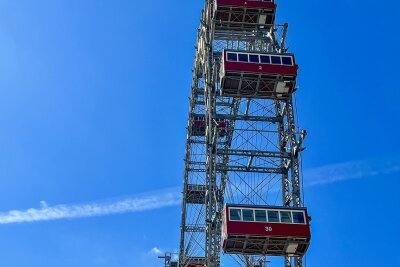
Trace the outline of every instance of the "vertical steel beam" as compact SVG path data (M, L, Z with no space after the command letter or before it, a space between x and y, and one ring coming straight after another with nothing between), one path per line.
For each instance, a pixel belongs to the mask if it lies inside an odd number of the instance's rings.
M205 252L207 267L218 267L220 258L220 231L221 225L218 206L218 192L216 168L217 134L217 127L215 123L216 113L216 74L214 68L215 63L213 57L213 28L212 21L214 0L206 0L206 5L205 12L203 13L204 49L204 63L205 85L206 119L207 123L206 140L206 185L207 189L206 200L206 243Z

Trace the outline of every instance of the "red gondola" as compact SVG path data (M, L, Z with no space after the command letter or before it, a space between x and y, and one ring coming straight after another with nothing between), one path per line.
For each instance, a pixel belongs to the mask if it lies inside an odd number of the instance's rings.
M205 185L189 184L188 183L186 194L186 201L187 203L196 204L205 204L206 192L206 187Z
M276 5L273 0L215 0L214 9L215 28L216 30L241 31L268 30L272 27L275 21Z
M309 246L311 237L310 228L310 219L305 208L296 208L276 207L258 206L226 205L224 212L224 220L223 227L222 246L225 253L230 254L245 254L256 255L279 256L303 256L306 252Z
M204 267L206 266L205 262L206 262L205 258L201 257L195 258L197 257L192 257L191 259L190 257L189 263L184 266L187 267Z
M298 68L293 54L260 53L252 52L247 52L228 50L224 50L222 56L222 61L220 71L220 91L222 96L243 97L254 98L282 99L286 98L295 91L296 81Z
M203 115L198 115L193 117L192 122L192 135L195 136L205 136L206 134L206 126L207 128L206 117ZM218 135L223 138L226 134L227 130L229 126L229 121L220 118L216 118L215 121L217 125L218 131Z

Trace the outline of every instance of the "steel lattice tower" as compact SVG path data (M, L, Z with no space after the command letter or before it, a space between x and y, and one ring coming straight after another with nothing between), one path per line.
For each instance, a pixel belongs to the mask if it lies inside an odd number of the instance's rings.
M302 150L302 143L306 133L299 131L296 125L293 95L284 99L269 99L222 97L219 93L220 85L218 80L222 50L227 49L281 53L286 52L285 44L287 25L273 25L271 29L254 32L246 32L227 29L216 31L214 14L215 2L211 0L206 0L205 6L202 12L200 26L198 30L196 53L194 63L187 133L181 227L179 266L186 267L189 263L215 267L220 267L222 211L225 203L232 203L256 205L260 204L299 207L303 206L301 190L300 163L299 154ZM242 266L262 266L265 261L265 257L238 255L234 260ZM285 267L293 266L302 267L302 258L285 257ZM221 121L228 121L227 131L221 132L218 126ZM205 125L194 123L202 120Z

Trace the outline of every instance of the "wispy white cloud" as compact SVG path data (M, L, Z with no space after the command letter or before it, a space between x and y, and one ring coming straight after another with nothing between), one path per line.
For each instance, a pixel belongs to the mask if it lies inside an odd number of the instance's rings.
M357 179L380 175L386 175L398 172L400 171L400 160L397 156L392 158L378 159L358 161L352 161L334 164L327 165L315 168L307 169L304 170L304 180L305 186L314 186L332 183L346 180Z
M29 222L45 221L65 219L69 219L87 217L101 216L134 212L157 209L177 205L181 202L181 196L176 189L172 189L162 192L157 192L130 198L125 198L107 202L99 202L84 204L50 206L44 201L40 201L40 208L33 208L25 210L14 210L0 213L0 224L24 223Z
M40 201L40 208L32 208L24 210L13 210L6 212L0 212L0 224L26 223L31 222L45 221L89 217L102 216L158 209L173 206L178 206L181 202L181 195L178 188L174 188L158 192L149 193L134 197L126 198L122 198L112 201L103 201L84 204L58 205L52 206L44 201ZM358 161L352 161L341 163L328 165L304 170L304 176L305 186L317 186L346 180L355 179L380 175L385 175L400 172L400 162L399 158ZM159 248L155 247L150 251L154 254L163 253Z
M163 254L162 250L157 247L153 247L149 252L149 254L159 256L157 255L161 255Z

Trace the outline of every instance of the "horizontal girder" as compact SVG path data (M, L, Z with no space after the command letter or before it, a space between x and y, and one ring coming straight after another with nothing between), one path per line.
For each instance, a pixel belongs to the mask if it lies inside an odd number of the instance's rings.
M264 122L277 123L282 121L284 119L280 116L276 117L258 116L242 115L219 114L218 114L215 116L219 119L234 120L240 121L238 120L245 121L255 121ZM202 114L191 114L194 116L205 116Z
M277 168L261 167L257 167L249 166L251 167L245 166L231 166L223 164L217 164L217 171L225 172L229 171L236 172L243 172L262 173L269 173L282 174L286 172L285 168Z
M185 228L185 232L205 232L206 228L204 225L186 225Z
M264 157L283 158L290 158L290 153L284 152L285 153L280 152L266 151L254 150L250 150L230 149L227 150L223 149L218 149L216 154L222 155L239 156L258 157Z
M219 172L243 172L264 173L268 173L283 174L287 172L287 169L282 167L278 168L265 167L243 166L232 166L224 164L217 164L216 167L216 171ZM192 172L204 172L206 171L204 162L191 162L188 164L192 165L196 165L193 167L189 167L188 170Z

